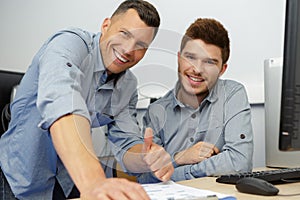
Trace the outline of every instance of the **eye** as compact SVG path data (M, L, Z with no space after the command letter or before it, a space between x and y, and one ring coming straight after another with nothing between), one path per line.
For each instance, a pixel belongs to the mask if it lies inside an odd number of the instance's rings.
M130 34L126 31L120 31L123 36L127 38L129 38Z
M203 62L210 65L217 65L217 62L216 61L211 59L206 59L208 60L204 60Z
M139 49L147 49L148 47L148 45L142 42L137 42L136 44L136 48Z
M191 55L185 55L185 57L189 60L195 60L196 59L195 56Z

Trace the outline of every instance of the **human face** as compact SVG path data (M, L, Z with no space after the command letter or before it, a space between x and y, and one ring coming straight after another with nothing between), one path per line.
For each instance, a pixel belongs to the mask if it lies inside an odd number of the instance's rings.
M180 90L181 94L191 96L197 96L199 103L208 95L209 91L217 81L218 77L222 75L225 71L227 67L227 64L222 64L222 60L221 49L215 45L207 44L199 39L191 40L187 42L181 53L178 53L178 72L179 80L181 85Z
M152 41L154 37L154 28L146 25L140 18L137 12L133 9L130 9L126 12L118 15L111 18L112 19L106 18L102 25L102 34L100 40L100 46L102 58L105 66L107 70L108 74L117 74L135 65L142 59L145 54L148 47Z

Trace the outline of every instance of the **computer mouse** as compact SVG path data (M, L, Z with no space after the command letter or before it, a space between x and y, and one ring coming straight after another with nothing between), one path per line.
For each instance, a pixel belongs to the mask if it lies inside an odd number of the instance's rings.
M277 195L279 191L279 189L277 188L272 184L262 179L250 177L244 177L246 178L242 178L236 182L236 188L239 192L253 194L259 195L270 196Z

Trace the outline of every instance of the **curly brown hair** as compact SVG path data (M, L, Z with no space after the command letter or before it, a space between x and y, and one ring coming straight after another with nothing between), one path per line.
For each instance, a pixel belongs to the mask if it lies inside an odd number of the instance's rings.
M230 42L227 31L222 24L218 21L214 19L206 18L199 18L196 20L190 25L182 39L180 49L180 51L182 51L188 41L192 40L199 39L205 42L205 43L214 45L218 46L221 50L222 56L222 61L224 65L228 60L230 52Z

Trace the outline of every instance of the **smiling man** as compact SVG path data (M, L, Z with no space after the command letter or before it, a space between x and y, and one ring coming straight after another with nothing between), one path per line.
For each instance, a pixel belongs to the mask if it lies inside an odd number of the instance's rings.
M168 92L166 95L150 105L143 119L144 127L152 127L154 134L154 142L164 147L167 152L171 154L175 170L171 178L172 180L176 181L237 172L252 171L253 138L250 107L245 89L240 83L232 80L224 80L219 78L226 72L230 49L228 33L221 23L213 19L200 18L190 25L182 39L180 50L178 54L178 81L174 89ZM157 178L153 177L151 173L145 173L138 177L139 182L158 182Z
M95 34L76 28L61 30L48 39L35 56L19 86L14 100L11 106L11 114L12 118L8 129L2 136L0 140L0 155L1 171L0 196L5 199L53 199L57 200L78 197L85 199L150 199L139 184L116 178L106 178L99 161L93 150L91 138L91 128L107 125L109 129L109 138L114 146L114 150L119 161L126 157L131 164L131 151L139 155L135 162L145 171L153 170L158 179L164 181L170 179L174 169L172 165L170 156L159 146L148 140L144 142L135 118L135 107L137 100L137 81L134 75L128 70L142 59L155 36L160 23L159 15L156 9L146 1L138 0L127 0L122 3L113 14L111 18L106 18L101 27L101 33ZM146 135L152 136L152 129L147 129ZM155 159L159 164L153 163L151 159ZM132 166L126 165L130 171Z
M155 35L156 31L155 29L150 27L137 17L137 13L135 9L130 9L122 15L117 15L110 19L106 18L103 23L102 28L102 35L100 39L100 46L104 64L105 64L108 74L118 74L135 65L142 59L145 54L148 47L152 41Z

